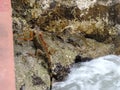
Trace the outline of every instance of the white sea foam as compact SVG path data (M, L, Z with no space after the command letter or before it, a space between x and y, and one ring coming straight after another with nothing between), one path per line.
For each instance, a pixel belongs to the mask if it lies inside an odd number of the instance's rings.
M61 82L58 82L54 84L53 90L120 90L120 56L112 55L108 55L106 56L102 56L104 57L97 58L89 62L82 63L80 64L76 64L71 70L71 72L65 81Z

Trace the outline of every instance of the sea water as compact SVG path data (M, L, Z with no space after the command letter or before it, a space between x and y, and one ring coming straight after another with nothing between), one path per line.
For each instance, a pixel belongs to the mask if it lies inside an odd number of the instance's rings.
M53 86L53 90L120 90L120 56L112 55L108 55L106 56L100 57L92 60L88 62L80 63L76 64L71 68L71 72L68 76L65 81L61 82L56 82Z

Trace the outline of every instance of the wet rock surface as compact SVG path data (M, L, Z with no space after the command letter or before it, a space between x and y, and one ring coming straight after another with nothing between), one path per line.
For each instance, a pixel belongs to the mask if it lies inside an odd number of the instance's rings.
M56 82L57 80L57 82L65 80L66 76L70 73L70 66L66 65L68 66L63 66L59 63L57 63L56 62L55 67L53 70L54 75L53 76Z
M75 63L84 62L86 62L92 60L94 58L86 57L82 57L79 55L77 55L74 60Z
M71 2L68 0L63 1L59 0L55 0L55 2L51 0L17 0L12 0L13 15L13 25L14 45L14 49L16 76L16 89L19 90L45 90L49 89L50 81L49 72L48 74L47 66L44 67L43 62L46 63L45 60L43 51L42 53L36 56L36 48L34 43L37 42L33 40L34 36L34 31L39 31L38 36L42 31L43 38L47 46L51 60L51 62L54 68L52 69L54 74L53 81L53 82L65 80L66 76L69 74L70 70L71 64L81 62L88 61L94 58L105 55L112 54L120 54L120 43L119 38L120 40L119 34L120 36L119 15L119 8L120 4L119 3L111 5L98 4L100 3L96 2L96 4L91 6L88 8L82 10L78 5L75 0L71 0ZM41 50L43 49L42 47Z

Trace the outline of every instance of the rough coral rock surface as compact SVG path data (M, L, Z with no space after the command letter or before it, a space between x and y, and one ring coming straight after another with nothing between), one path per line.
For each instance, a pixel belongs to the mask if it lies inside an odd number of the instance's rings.
M26 40L23 38L32 38L33 35L30 33L35 30L39 31L43 33L43 37L48 46L48 48L50 52L51 61L54 69L54 64L55 66L58 62L63 67L68 66L73 63L76 56L80 55L84 57L88 57L93 58L109 54L120 54L120 44L119 38L120 30L119 21L120 17L119 8L120 4L115 2L113 3L115 4L109 4L113 1L109 2L104 2L107 4L103 4L103 0L94 0L90 2L92 0L83 0L86 1L86 5L82 5L85 7L82 7L78 6L83 4L80 0L74 1L76 0L41 0L12 0L12 4L13 12L12 16L13 18L13 23L14 45L14 50L16 74L16 89L19 90L45 90L49 89L49 85L50 83L49 79L49 74L43 63L44 59L42 55L36 56L35 54L36 50L34 45L33 40L24 41ZM54 84L56 78L60 76L58 74L62 75L62 76L67 74L65 73L61 73L59 69L58 68L59 72L55 74L57 75L53 82ZM63 72L65 71L60 70Z

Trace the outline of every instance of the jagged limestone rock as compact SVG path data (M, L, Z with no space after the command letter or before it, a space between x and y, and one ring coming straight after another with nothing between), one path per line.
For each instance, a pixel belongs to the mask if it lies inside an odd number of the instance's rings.
M113 54L115 53L119 54L119 40L118 36L120 32L118 28L117 29L115 23L119 24L119 8L120 4L116 4L116 0L113 5L112 3L107 1L104 5L102 0L94 0L90 3L86 2L86 4L89 4L89 7L84 5L84 7L77 6L83 4L81 3L76 3L79 1L77 0L12 0L12 7L13 11L12 15L13 19L14 44L15 59L16 77L16 89L19 90L24 87L27 90L45 90L50 87L49 86L50 82L49 81L49 75L47 71L42 62L45 59L43 59L40 54L39 58L36 58L35 53L35 47L33 43L33 41L24 41L23 37L29 36L29 32L27 36L24 32L25 31L35 30L42 31L43 35L46 42L51 52L50 51L51 55L52 64L59 63L64 66L69 65L74 62L75 57L78 55L84 56L85 57L89 57L93 58L109 54ZM40 79L38 81L32 80L36 78ZM19 34L23 35L21 40ZM92 1L90 0L83 0L85 1ZM30 38L33 35L31 34ZM112 1L114 0L110 0L108 1Z

